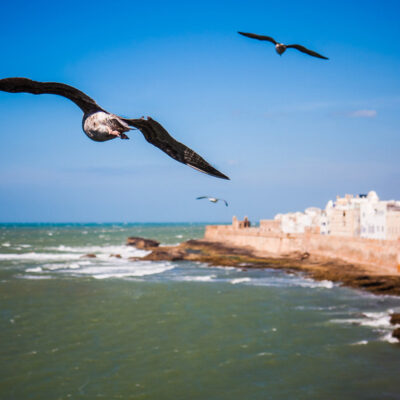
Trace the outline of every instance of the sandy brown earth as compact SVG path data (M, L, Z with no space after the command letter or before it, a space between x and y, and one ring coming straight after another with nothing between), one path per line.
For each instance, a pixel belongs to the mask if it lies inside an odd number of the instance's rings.
M250 249L227 246L219 243L202 240L190 240L175 246L146 247L146 243L141 247L153 251L141 260L169 260L173 261L184 260L197 261L207 263L212 266L230 266L249 269L254 268L265 268L280 269L293 272L302 272L316 280L329 280L333 282L339 282L346 286L371 292L375 294L400 295L400 276L380 275L365 266L351 264L338 260L331 260L312 257L308 253L302 254L298 253L279 258L260 256Z

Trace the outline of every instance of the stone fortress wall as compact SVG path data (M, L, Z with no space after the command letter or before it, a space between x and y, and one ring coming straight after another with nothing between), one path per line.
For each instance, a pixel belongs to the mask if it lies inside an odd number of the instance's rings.
M376 268L376 273L400 275L400 240L387 240L369 239L358 237L351 237L327 235L323 235L308 228L304 233L282 233L276 221L261 221L260 227L250 227L247 219L239 222L234 216L232 225L210 225L206 227L204 240L212 241L242 247L249 247L261 253L279 256L289 255L291 253L298 252L335 259L340 259L347 262L361 264Z

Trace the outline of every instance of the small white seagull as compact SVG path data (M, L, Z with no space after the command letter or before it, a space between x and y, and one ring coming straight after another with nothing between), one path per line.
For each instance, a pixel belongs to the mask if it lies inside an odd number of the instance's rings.
M263 41L267 41L271 42L276 45L275 46L276 52L280 55L281 55L289 48L293 48L298 50L309 55L319 58L328 60L328 58L314 51L310 50L303 46L298 44L284 45L286 44L276 42L272 37L255 34L252 33L238 32L240 34L247 37Z
M228 205L228 204L226 200L218 198L205 196L201 196L196 198L197 200L202 199L208 199L209 201L213 203L217 203L219 201L223 201L227 207Z
M125 132L132 130L132 127L141 131L147 141L163 151L172 158L195 169L212 176L224 179L229 179L228 177L217 170L208 163L200 156L192 150L183 144L177 141L156 121L151 118L130 119L124 118L108 112L102 108L91 98L79 90L73 87L62 83L50 82L41 82L35 81L25 78L6 78L0 80L0 91L15 93L48 94L53 94L63 96L74 102L84 112L82 123L82 127L86 135L91 139L98 142L102 142L114 139L118 137L121 139L129 139Z

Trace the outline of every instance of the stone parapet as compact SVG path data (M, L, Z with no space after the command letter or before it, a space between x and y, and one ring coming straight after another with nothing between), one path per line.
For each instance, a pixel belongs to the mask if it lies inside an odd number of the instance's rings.
M204 239L210 241L214 241L241 247L249 247L259 252L267 254L274 254L278 256L298 252L330 258L340 259L347 262L367 265L376 268L376 273L399 275L400 271L400 240L379 240L326 235L321 235L311 232L303 234L291 234L277 233L272 230L266 230L262 228L238 228L228 225L211 225L206 227Z

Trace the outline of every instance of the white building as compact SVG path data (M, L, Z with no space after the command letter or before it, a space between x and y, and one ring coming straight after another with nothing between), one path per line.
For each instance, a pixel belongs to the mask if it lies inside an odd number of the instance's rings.
M281 231L285 233L304 233L307 228L313 228L317 226L319 227L322 213L321 209L314 207L309 207L303 212L295 212L284 214L277 214L275 217L275 221L280 221Z
M343 197L337 196L335 201L330 200L327 204L324 210L314 207L307 208L304 212L295 212L284 214L277 214L274 221L280 221L280 231L286 233L303 233L307 230L325 235L356 237L385 240L396 240L400 239L400 201L381 201L375 191L371 191L366 195L362 194L355 196L347 194Z
M377 196L376 192L372 191L368 193L367 197L362 200L364 200L360 205L360 236L364 238L379 239L386 239L386 229L387 209L387 205L385 201L380 201L378 196Z
M400 202L392 200L388 201L381 201L375 191L371 191L366 195L363 194L355 196L347 194L342 199L338 196L335 202L330 201L327 205L325 211L327 215L328 223L328 234L340 236L359 237L384 240L396 240L400 238Z

